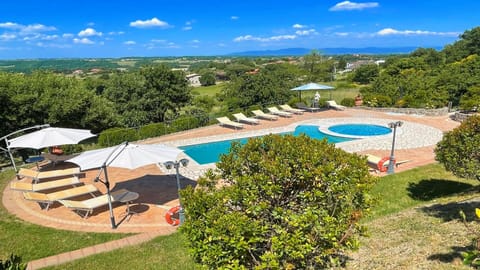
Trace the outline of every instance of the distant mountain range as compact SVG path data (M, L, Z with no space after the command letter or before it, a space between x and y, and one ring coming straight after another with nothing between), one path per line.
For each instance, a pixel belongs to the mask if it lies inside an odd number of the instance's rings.
M420 47L412 47L376 47L354 48L328 48L318 49L319 52L326 55L349 54L406 54L410 53ZM274 50L250 51L238 52L228 54L228 56L294 56L298 56L305 55L310 53L312 49L304 48L288 48L284 49ZM432 47L437 50L441 50L443 47Z

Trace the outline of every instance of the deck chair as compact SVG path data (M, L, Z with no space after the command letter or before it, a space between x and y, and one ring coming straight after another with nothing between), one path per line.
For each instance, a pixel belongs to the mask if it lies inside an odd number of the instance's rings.
M24 192L23 195L26 200L34 201L39 203L42 209L48 211L49 207L56 201L62 199L66 199L82 195L89 194L95 197L93 193L99 191L94 185L85 185L76 187L47 194L43 193L35 192Z
M382 172L386 172L388 168L390 160L390 157L385 157L381 158L377 156L369 154L366 154L368 164L374 169L379 171ZM410 161L411 160L402 160L400 161L395 161L395 166L397 167L400 165Z
M254 117L268 120L276 120L279 118L276 116L271 114L267 114L260 110L253 110L252 113L256 116Z
M103 194L103 195L82 201L64 200L58 200L61 204L75 212L84 218L88 218L89 215L93 213L94 209L104 206L108 204L108 194ZM121 189L110 193L110 197L112 203L120 201L129 191L125 189Z
M258 119L252 118L246 116L242 113L235 113L237 114L233 114L233 115L238 122L244 122L250 124L258 124L260 123Z
M34 192L57 188L71 185L74 186L81 183L78 177L74 175L74 177L65 178L57 180L43 182L41 183L28 183L24 182L16 181L11 182L10 187L12 190L23 191L30 191Z
M326 101L328 107L331 108L335 109L336 110L345 110L346 108L346 107L342 105L338 105L335 100L329 100L331 101Z
M308 107L305 103L301 102L297 103L296 102L296 106L300 109L311 112L315 112L320 110L320 108L310 107Z
M40 171L25 168L21 168L17 174L18 176L25 177L29 177L33 179L35 183L37 183L41 180L51 178L69 176L76 175L80 174L80 170L77 166L77 168L72 168L60 170Z
M234 127L235 129L239 128L243 128L243 124L231 121L228 117L219 117L221 118L217 118L217 120L220 124L222 126L227 126Z
M277 107L268 107L267 110L271 113L275 115L277 115L283 117L292 117L292 113L284 111L280 111Z
M301 109L292 108L290 105L286 104L282 105L279 105L280 108L284 111L296 114L303 114L305 111Z

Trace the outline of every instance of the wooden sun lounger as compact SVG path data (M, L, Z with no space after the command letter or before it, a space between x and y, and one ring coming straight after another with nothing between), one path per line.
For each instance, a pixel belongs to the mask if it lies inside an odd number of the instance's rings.
M55 188L62 187L70 185L74 186L81 183L78 177L74 176L75 177L71 177L57 180L43 182L41 183L29 183L17 181L11 182L10 187L12 190L23 191L41 191Z
M387 171L388 166L390 161L390 157L385 157L381 158L377 156L369 154L366 154L368 164L376 170L383 172ZM401 160L399 161L395 161L395 166L397 167L400 165L410 161L411 160Z
M271 114L267 114L260 110L253 110L252 112L255 116L255 117L264 119L269 120L276 120L279 118L276 116Z
M336 110L345 110L346 107L342 105L338 105L335 100L329 100L331 101L326 101L328 107L331 108L335 109Z
M90 193L94 197L95 197L93 193L99 190L93 185L83 185L85 186L80 186L69 189L59 191L52 193L44 194L46 193L30 192L24 192L23 194L25 199L28 200L38 202L41 206L41 208L48 211L50 205L57 201L61 199L66 199Z
M296 114L303 114L305 111L301 109L292 108L292 107L287 104L283 104L285 105L279 105L280 108L284 111Z
M100 196L86 200L82 201L64 200L57 200L66 207L77 213L84 218L87 218L91 214L92 214L94 209L104 206L108 204L108 196L109 195L105 194ZM121 189L110 193L112 203L120 201L129 191L125 189ZM83 216L82 214L83 211Z
M243 122L251 124L258 124L260 123L258 119L252 118L246 116L242 113L235 113L237 114L233 114L233 115L238 122Z
M234 127L235 129L239 128L243 128L243 124L231 121L229 118L225 117L219 117L221 118L217 118L217 120L220 124L222 126L227 126Z
M280 111L278 108L274 107L268 107L267 110L269 110L270 113L280 116L285 117L292 117L292 113L291 113L284 111Z
M33 179L35 183L36 183L41 180L50 178L68 176L76 175L80 174L80 170L77 166L77 168L72 168L60 170L40 171L33 170L31 169L21 168L17 174L18 176L25 177L29 177Z

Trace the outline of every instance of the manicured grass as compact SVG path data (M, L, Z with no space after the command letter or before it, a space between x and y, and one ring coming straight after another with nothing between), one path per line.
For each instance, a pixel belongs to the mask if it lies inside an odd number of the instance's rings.
M143 244L112 251L111 252L98 254L55 267L45 269L97 269L95 270L128 269L177 270L183 270L196 269L193 260L189 255L182 234L177 233L167 236L162 236Z
M469 180L456 177L444 170L441 164L432 164L403 172L382 177L374 187L372 193L378 201L371 211L371 216L366 219L369 220L417 206L453 196L457 196L461 193L472 190L479 184L477 180Z
M218 92L219 94L224 85L222 83L218 83L218 84L210 86L203 86L197 87L192 90L193 92L197 92L201 95L211 96L215 96Z
M36 225L23 221L8 213L5 208L1 204L0 209L0 259L5 259L12 253L21 257L23 262L45 257L68 251L70 251L89 246L125 237L127 234L92 233L74 232L61 230L57 230ZM14 178L14 170L8 170L0 173L0 190L3 191L6 187L9 181Z

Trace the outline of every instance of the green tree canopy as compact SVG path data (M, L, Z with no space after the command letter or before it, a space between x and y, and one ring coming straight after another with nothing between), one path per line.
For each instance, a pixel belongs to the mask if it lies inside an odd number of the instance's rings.
M186 213L186 221L181 229L189 238L195 260L211 269L322 269L339 261L343 250L357 246L356 236L360 232L358 221L372 202L367 193L373 185L374 179L369 173L365 158L345 152L324 140L315 140L305 136L296 137L289 135L269 135L264 137L250 139L244 147L237 143L233 144L229 154L223 156L218 164L219 174L208 172L196 189L188 188L181 193Z
M463 121L461 125L453 130L446 133L435 148L436 160L443 164L447 170L459 177L480 180L480 115L472 116Z

